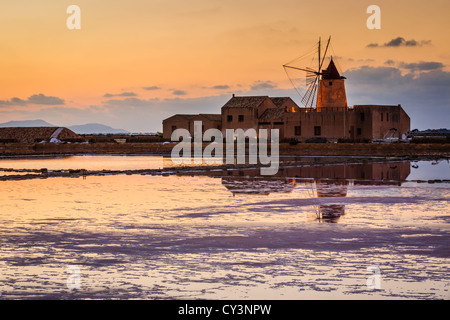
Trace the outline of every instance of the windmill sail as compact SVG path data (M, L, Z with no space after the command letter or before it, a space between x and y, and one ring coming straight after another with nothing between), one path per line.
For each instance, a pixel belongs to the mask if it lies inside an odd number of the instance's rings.
M319 82L320 78L323 74L322 66L326 58L330 43L331 37L329 37L323 55L321 51L321 42L320 38L316 46L305 54L284 65L283 66L286 73L290 81L294 88L301 97L302 104L307 108L315 108L317 103L317 98Z

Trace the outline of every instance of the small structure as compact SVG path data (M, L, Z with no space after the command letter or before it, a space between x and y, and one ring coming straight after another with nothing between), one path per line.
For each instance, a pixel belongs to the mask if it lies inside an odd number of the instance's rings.
M60 142L66 140L82 139L81 137L69 129L61 127L7 127L3 128L0 128L0 141L7 142L29 143L42 142L42 141L49 142Z

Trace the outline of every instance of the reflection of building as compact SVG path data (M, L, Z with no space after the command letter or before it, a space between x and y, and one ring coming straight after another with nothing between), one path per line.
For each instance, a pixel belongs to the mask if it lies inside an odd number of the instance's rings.
M226 177L222 177L222 183L228 190L234 194L260 194L267 195L271 193L284 193L291 192L295 185L286 183L286 180L282 179L278 179L264 180L256 178L244 178Z
M347 189L349 182L348 180L316 180L317 198L338 197L347 197ZM334 222L336 220L341 216L345 214L345 205L339 204L320 204L317 213L318 218Z
M408 176L410 172L410 162L397 162L395 163L374 163L294 167L281 168L277 175L270 178L259 176L259 169L241 169L225 171L213 171L210 175L222 176L222 183L232 194L265 194L285 192L290 192L299 184L305 185L312 196L320 201L316 204L317 216L321 221L336 222L345 212L345 205L338 203L338 198L346 197L349 184L358 185L400 185Z
M301 179L332 179L336 180L340 179L353 180L355 184L399 184L407 178L410 173L410 162L393 162L389 163L367 163L345 164L330 165L308 166L282 166L281 162L279 170L275 175L271 176L271 179L276 178ZM259 176L261 170L257 168L241 168L229 170L218 170L202 173L211 176L247 177L260 177L257 179L263 179L267 180L267 177L263 177Z

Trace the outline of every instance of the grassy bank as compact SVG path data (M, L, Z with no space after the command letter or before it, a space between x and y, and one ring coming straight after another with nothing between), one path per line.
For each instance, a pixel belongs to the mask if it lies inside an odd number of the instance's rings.
M353 144L349 143L338 144L334 143L321 143L315 144L300 143L296 145L292 145L287 143L280 143L280 154L285 155L311 155L350 156L413 156L450 157L450 144L405 144L399 143L383 144L357 143ZM26 144L24 143L4 143L0 144L0 156L29 155L91 154L144 154L167 155L171 153L174 143L167 143L165 144L156 142L154 143L128 143L124 144L110 143L78 144L80 143L65 144L41 143ZM205 142L204 146L209 145Z

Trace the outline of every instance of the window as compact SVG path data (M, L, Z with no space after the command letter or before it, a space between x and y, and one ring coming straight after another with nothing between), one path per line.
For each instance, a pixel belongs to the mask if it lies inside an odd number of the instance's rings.
M238 121L241 122L245 121L244 120L244 115L239 115L238 117Z
M331 80L329 83L329 86L332 86L333 84L333 82Z
M314 129L314 135L316 136L320 136L321 134L321 126L315 126Z
M227 115L227 122L232 122L233 120L233 116L231 115Z
M295 135L297 136L301 136L301 126L295 126L294 130L295 128Z
M357 135L361 135L362 133L362 129L361 128L357 128Z
M383 121L383 113L381 113L381 121Z
M363 111L360 115L361 122L362 121L366 120L365 119L365 115Z
M176 129L176 126L172 126L172 131L173 133Z
M283 122L275 122L272 124L277 125L282 125L285 123Z
M389 121L389 113L386 113L386 121Z

